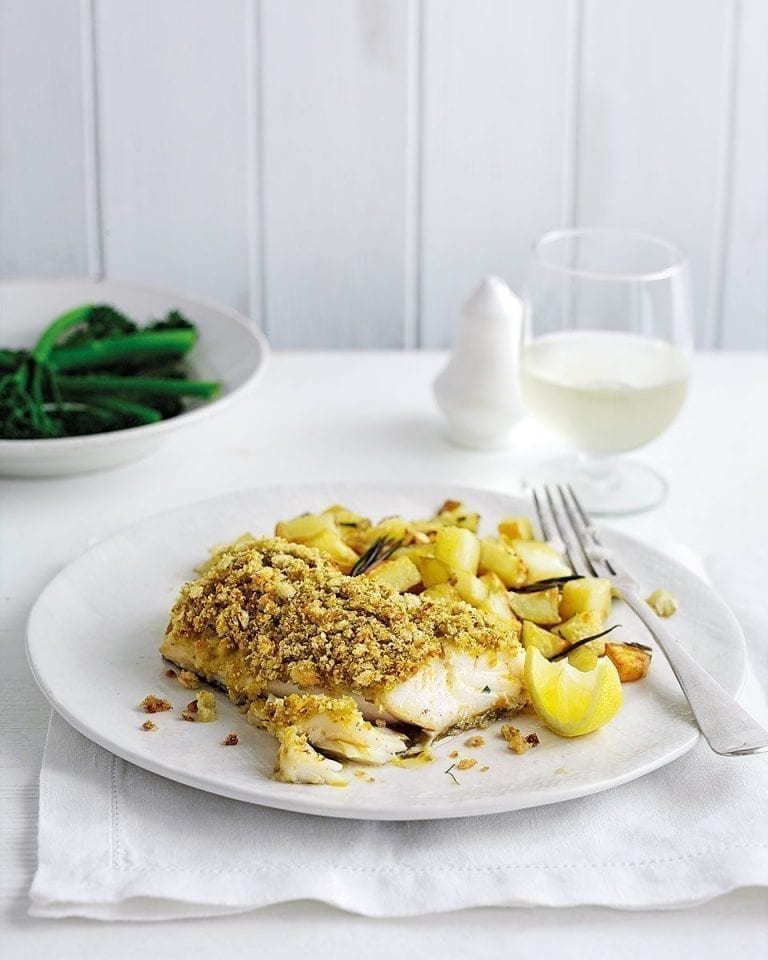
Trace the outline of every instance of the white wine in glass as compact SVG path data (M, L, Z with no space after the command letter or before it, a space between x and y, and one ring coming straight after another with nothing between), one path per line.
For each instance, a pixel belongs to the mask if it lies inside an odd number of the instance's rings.
M557 231L546 235L535 245L525 298L525 337L521 367L521 384L525 402L535 417L559 434L578 455L542 465L529 476L529 482L572 483L591 513L624 514L649 508L663 499L667 483L649 467L615 456L645 445L660 435L676 417L686 396L692 346L688 269L685 257L674 244L645 235L611 229Z

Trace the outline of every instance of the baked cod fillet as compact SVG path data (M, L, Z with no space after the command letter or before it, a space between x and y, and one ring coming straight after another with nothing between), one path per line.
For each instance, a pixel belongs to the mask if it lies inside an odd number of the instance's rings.
M523 660L519 622L491 618L462 601L423 598L398 592L365 576L351 577L342 573L317 550L273 537L237 544L220 551L200 578L184 586L176 600L160 651L171 663L223 688L234 702L249 707L249 720L268 729L281 743L281 756L291 757L294 770L312 769L312 782L338 782L337 763L321 764L324 757L382 764L405 752L416 752L435 739L519 710L527 702L522 679ZM279 778L303 780L279 764Z

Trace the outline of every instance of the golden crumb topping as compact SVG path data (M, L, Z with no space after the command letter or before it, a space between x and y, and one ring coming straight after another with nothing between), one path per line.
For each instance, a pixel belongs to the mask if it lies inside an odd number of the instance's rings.
M353 698L348 696L332 697L322 694L291 694L286 697L254 701L250 706L247 713L248 722L257 726L264 726L271 734L276 735L276 731L287 726L296 726L300 728L317 716L322 714L335 723L353 725L361 719L361 714ZM365 726L370 728L371 724L365 722Z
M444 643L450 643L473 655L492 650L518 650L519 622L494 622L463 601L432 599L423 600L362 576L353 578L342 573L317 550L277 538L265 538L231 545L217 554L201 578L184 586L175 604L167 631L168 641L203 648L244 653L250 672L262 689L275 680L304 687L319 686L332 690L342 688L365 692L388 688L414 675L427 659L441 655Z
M187 689L195 690L200 688L200 683L195 674L187 670L181 670L177 677L179 684ZM176 676L175 671L172 676ZM169 675L170 671L165 675Z

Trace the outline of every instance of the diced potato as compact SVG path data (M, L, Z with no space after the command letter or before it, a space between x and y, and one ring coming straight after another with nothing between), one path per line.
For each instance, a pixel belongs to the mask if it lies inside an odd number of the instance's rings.
M491 593L501 593L506 599L507 595L507 588L499 576L494 572L485 572L479 578L486 583Z
M422 581L427 588L434 586L441 583L449 582L451 578L451 571L444 563L433 556L422 556L415 558L416 562L421 574Z
M422 557L434 557L434 548L431 543L423 544L419 543L401 547L396 550L392 556L406 556L413 560L418 566Z
M587 637L600 632L603 624L599 614L593 610L585 610L575 615L552 629L570 644L575 643ZM605 645L602 639L593 641L589 644L599 656L603 653Z
M587 672L595 668L598 664L599 658L596 652L591 648L588 643L568 653L567 658L569 663L581 671Z
M479 606L483 611L501 618L506 621L511 621L516 619L509 605L507 588L496 573L489 572L484 574L479 579L488 587L488 598Z
M366 536L367 545L370 546L376 539L387 538L393 540L404 541L406 538L406 532L409 525L407 520L401 516L392 516L382 520L376 525L367 529Z
M412 521L409 525L408 531L417 540L423 542L434 543L438 532L444 525L441 521L433 520L425 520L423 521Z
M349 572L359 558L357 553L341 539L339 535L324 530L322 533L308 541L306 545L310 546L328 555L343 572Z
M677 609L677 602L674 596L667 589L658 588L645 600L660 617L668 617L674 614Z
M338 504L334 504L324 510L322 515L331 515L338 525L347 525L367 528L371 526L371 520L356 513L343 505Z
M361 554L367 547L366 531L371 527L371 521L341 505L332 505L322 513L333 517L338 527L340 537L345 543Z
M373 568L366 576L378 583L385 584L402 593L421 583L421 574L415 563L407 557L401 556L396 558L388 560Z
M531 584L542 580L570 575L571 571L562 556L551 546L545 542L517 539L512 541L511 545L515 552L521 559L527 570L526 584Z
M520 593L510 592L508 599L509 604L513 612L522 620L528 620L538 624L550 625L559 623L561 619L559 611L559 592L556 586L542 591L527 593Z
M466 571L474 575L477 571L480 554L480 544L475 534L470 531L457 527L445 527L438 532L435 544L435 557L441 561L453 571Z
M471 531L476 534L479 527L480 519L479 513L471 512L467 511L462 503L458 501L448 500L439 508L437 516L442 522L457 526Z
M532 646L537 647L545 657L549 658L564 651L569 645L567 641L553 633L529 621L522 621L522 643L525 648Z
M452 584L446 582L438 584L428 588L422 592L421 596L454 601L460 600L461 598L456 587Z
M486 583L479 578L465 571L459 571L453 575L452 580L462 599L474 606L483 609L482 605L488 600L489 594L489 589Z
M529 541L534 539L534 533L533 526L529 518L522 516L504 518L498 525L498 530L501 536L513 540L519 539Z
M527 574L526 567L518 554L506 543L502 539L487 538L480 541L480 555L479 568L482 573L495 573L507 587L514 587L521 586L526 582Z
M502 593L490 590L487 599L480 605L480 609L489 614L500 618L505 621L512 622L517 620L510 607L507 599L506 590Z
M648 673L650 667L652 656L651 650L640 645L626 643L620 644L610 642L605 644L605 654L614 663L622 683L635 681L645 677Z
M585 610L593 610L600 615L601 623L607 619L611 611L611 584L609 580L601 578L586 577L579 580L569 581L562 585L562 598L560 604L560 615L562 619L567 619Z
M290 520L278 522L275 531L276 536L281 537L292 542L306 543L324 532L334 534L338 532L334 517L328 514L306 514Z

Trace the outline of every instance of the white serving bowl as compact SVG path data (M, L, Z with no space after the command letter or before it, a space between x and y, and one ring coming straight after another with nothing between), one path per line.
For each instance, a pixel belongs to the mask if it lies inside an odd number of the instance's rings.
M35 440L0 440L0 475L23 477L66 475L100 469L139 458L159 446L168 434L191 425L224 409L251 387L264 367L269 351L265 338L244 316L227 307L187 297L173 292L108 281L77 280L7 281L0 283L0 348L31 347L43 330L57 315L83 303L110 304L141 324L165 316L171 309L178 309L198 327L199 339L189 358L190 369L196 378L219 381L222 389L215 399L199 403L176 417L156 423L112 432L77 437Z

